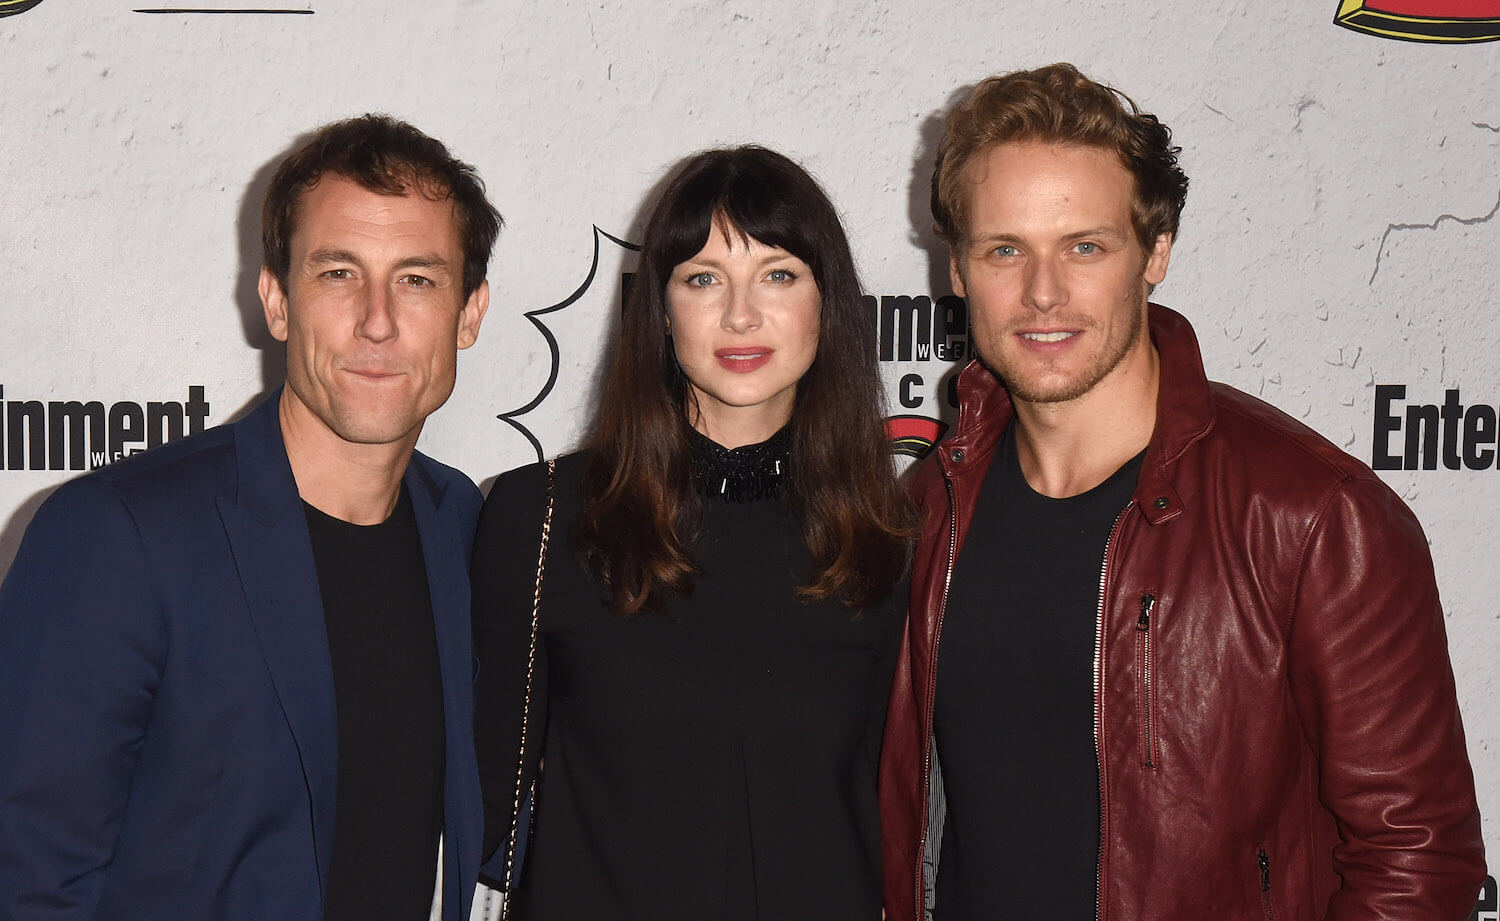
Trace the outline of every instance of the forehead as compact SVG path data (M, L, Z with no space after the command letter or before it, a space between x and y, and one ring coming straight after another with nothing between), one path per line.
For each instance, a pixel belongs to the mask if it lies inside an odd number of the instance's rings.
M716 214L712 219L708 235L702 247L689 260L698 260L734 257L774 258L793 255L783 248L766 243L744 231L732 221L720 214Z
M312 250L333 247L353 251L424 253L439 253L455 257L460 249L457 215L453 200L448 196L434 197L411 185L405 194L393 195L376 192L338 174L325 174L313 187L303 192L298 203L297 218L290 243L295 258Z
M1102 148L1042 142L1024 141L998 144L977 155L968 167L966 179L971 231L982 234L993 221L1030 223L1068 218L1129 225L1134 193L1134 179L1115 153Z

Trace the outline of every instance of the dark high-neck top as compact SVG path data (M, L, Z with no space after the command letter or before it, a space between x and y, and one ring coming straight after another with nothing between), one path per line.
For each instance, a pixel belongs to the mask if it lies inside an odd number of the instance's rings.
M879 919L880 903L876 768L885 707L902 622L905 583L881 607L859 612L832 601L805 605L794 592L810 576L810 562L784 492L738 502L704 499L700 536L691 549L702 570L691 596L673 600L665 611L623 616L608 609L606 591L572 547L583 456L559 461L552 549L544 583L533 727L545 724L535 822L518 894L516 918L552 921L702 921L706 919ZM496 481L481 518L474 559L476 649L481 658L479 740L490 848L504 835L514 796L519 711L545 476L541 465L510 472Z

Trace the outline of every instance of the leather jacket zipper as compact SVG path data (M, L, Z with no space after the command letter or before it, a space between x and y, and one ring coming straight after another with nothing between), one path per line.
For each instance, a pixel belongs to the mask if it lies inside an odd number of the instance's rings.
M1101 565L1096 622L1093 677L1094 711L1094 738L1098 779L1099 817L1099 852L1096 864L1096 921L1104 920L1102 882L1104 877L1107 846L1106 773L1103 755L1103 653L1106 593L1111 556L1121 521L1135 503L1132 498L1116 516L1110 528Z
M952 481L945 469L943 475L949 506L949 529L948 556L942 596L935 623L930 656L925 705L925 712L932 713L934 707L937 656L956 557L957 518L956 503ZM929 829L928 803L930 799L932 748L932 734L930 726L923 741L922 796L922 819L917 851L915 919L926 918L924 867Z
M1151 642L1151 615L1157 601L1151 593L1141 595L1140 612L1137 624L1137 661L1140 689L1142 748L1141 754L1143 766L1155 768L1155 746L1153 712L1153 684Z
M1262 898L1264 916L1267 921L1274 921L1275 915L1271 894L1270 864L1267 851L1263 847L1258 850L1257 856L1260 875L1260 887Z

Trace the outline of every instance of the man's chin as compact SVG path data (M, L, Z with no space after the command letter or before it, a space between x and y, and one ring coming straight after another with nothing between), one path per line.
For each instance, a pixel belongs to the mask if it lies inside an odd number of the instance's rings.
M425 416L419 416L405 409L398 411L374 411L338 413L332 420L325 420L329 428L340 440L353 445L386 445L398 443L420 432L421 424Z

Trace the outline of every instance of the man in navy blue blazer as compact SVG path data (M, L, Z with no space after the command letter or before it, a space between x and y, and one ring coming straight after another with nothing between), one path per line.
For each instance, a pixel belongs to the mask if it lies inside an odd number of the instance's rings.
M63 485L38 511L0 592L0 917L6 920L293 921L467 919L478 865L482 812L473 745L468 557L481 496L466 476L413 451L425 418L448 398L455 380L456 351L473 344L488 303L487 264L501 222L472 169L412 126L381 115L328 124L280 165L266 196L259 289L269 330L287 345L287 383L241 421L148 451Z

